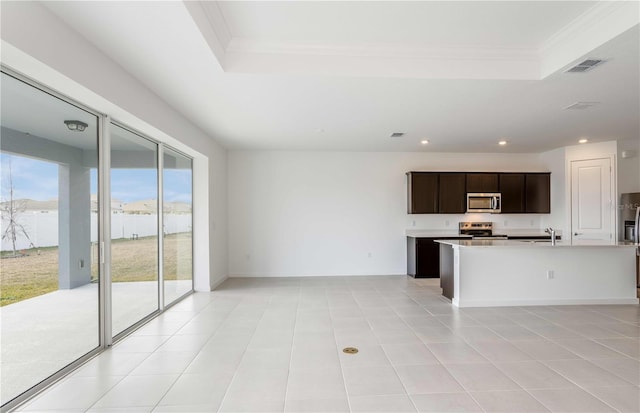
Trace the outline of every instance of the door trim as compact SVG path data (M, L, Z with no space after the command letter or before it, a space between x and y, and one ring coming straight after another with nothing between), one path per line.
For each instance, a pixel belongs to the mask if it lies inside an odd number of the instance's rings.
M616 154L603 154L586 157L567 158L565 166L566 176L565 194L566 206L565 210L566 214L567 232L569 237L564 238L570 240L573 244L573 219L572 215L573 199L572 200L573 187L572 164L577 161L586 161L593 160L608 159L610 163L611 208L610 211L610 217L612 225L612 243L617 242L618 236L617 214L618 202L617 173Z

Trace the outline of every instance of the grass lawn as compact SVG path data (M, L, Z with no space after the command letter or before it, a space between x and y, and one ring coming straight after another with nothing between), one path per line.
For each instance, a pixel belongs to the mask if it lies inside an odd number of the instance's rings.
M54 291L58 289L58 247L53 247L28 249L21 252L26 255L13 258L4 258L9 254L3 253L3 257L0 261L0 306L6 305ZM157 237L147 237L136 240L121 239L112 241L112 282L149 281L157 280ZM190 232L166 235L164 245L164 274L166 280L189 279L192 272L191 237ZM93 246L91 255L92 267L92 279L96 282L98 273L97 256L97 246Z

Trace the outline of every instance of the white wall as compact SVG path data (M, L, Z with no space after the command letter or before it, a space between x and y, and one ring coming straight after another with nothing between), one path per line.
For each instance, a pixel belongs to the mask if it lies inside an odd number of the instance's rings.
M194 270L196 289L207 290L224 279L227 273L226 208L226 176L226 150L159 98L136 79L43 7L35 2L3 2L1 18L2 64L51 88L152 137L183 151L194 158Z
M469 215L407 215L405 172L410 171L544 171L548 168L538 154L482 154L404 153L231 151L229 155L229 276L286 276L388 274L406 274L406 251L405 230L409 228L446 228L445 221L449 220L449 229L457 231L457 221L469 220ZM472 219L508 221L508 228L539 228L543 215L487 215L475 214Z
M567 205L566 194L566 176L565 165L566 151L564 147L558 149L542 153L539 156L546 169L551 172L551 214L546 214L541 216L541 225L543 228L550 227L562 231L562 234L566 237L570 230L566 220L567 217L566 212Z

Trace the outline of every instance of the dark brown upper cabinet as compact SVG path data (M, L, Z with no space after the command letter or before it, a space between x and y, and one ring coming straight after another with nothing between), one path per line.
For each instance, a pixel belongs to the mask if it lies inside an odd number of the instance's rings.
M408 214L429 214L438 213L439 174L430 172L407 172L408 192L407 190L408 200Z
M550 173L527 173L525 176L525 198L526 202L525 213L550 213Z
M477 193L493 193L498 192L499 188L499 182L497 173L466 173L466 192Z
M525 173L499 173L499 191L501 194L501 199L502 203L501 208L502 213L525 213Z
M489 173L441 172L407 172L408 190L408 214L461 214L466 212L466 192L483 192L487 193L500 192L502 196L502 213L550 213L550 173L546 172L536 173Z
M458 214L466 212L466 173L440 173L439 180L439 213L450 214Z

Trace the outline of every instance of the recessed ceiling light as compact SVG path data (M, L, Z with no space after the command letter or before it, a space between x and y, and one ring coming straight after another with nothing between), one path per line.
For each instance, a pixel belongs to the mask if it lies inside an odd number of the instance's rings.
M502 146L507 145L508 142L505 140L501 140L497 143Z
M420 143L423 145L425 145L429 143L429 140L422 140Z
M581 144L589 142L588 141L588 139L584 138L582 138L577 141Z
M405 135L405 132L394 132L392 133L391 133L390 137L393 138L401 137Z

